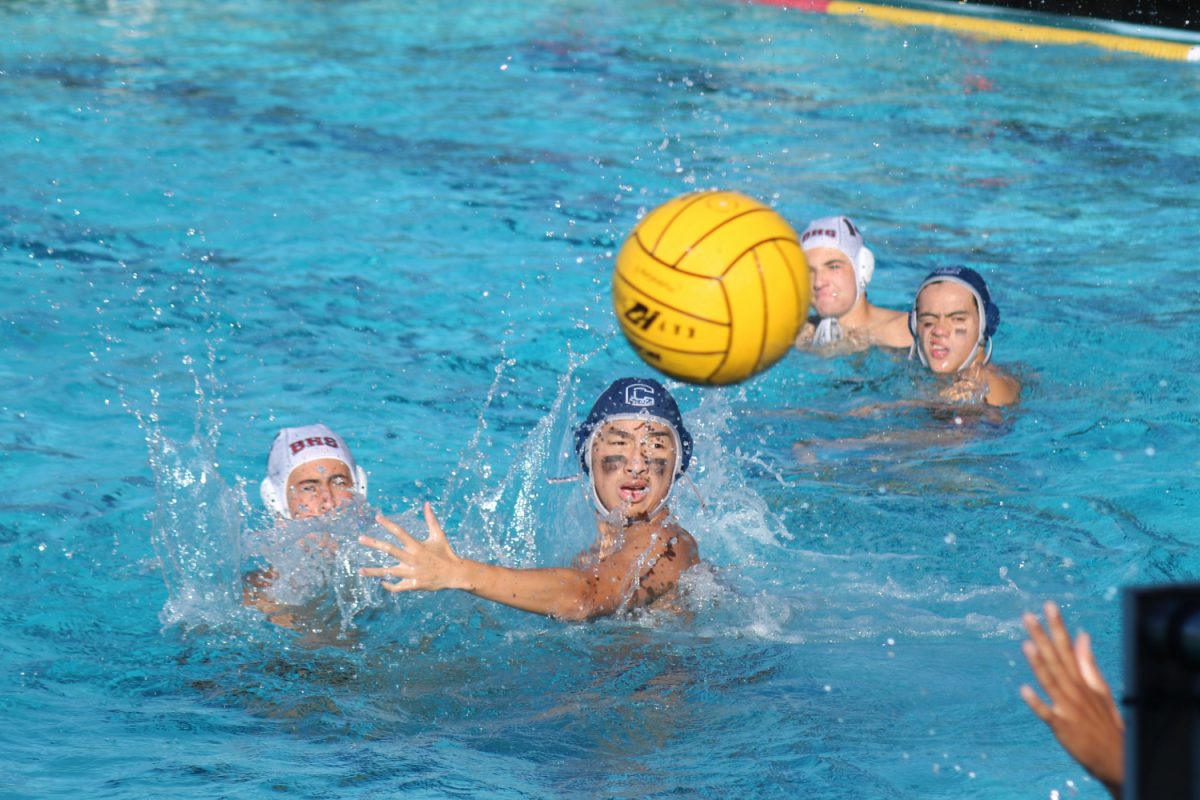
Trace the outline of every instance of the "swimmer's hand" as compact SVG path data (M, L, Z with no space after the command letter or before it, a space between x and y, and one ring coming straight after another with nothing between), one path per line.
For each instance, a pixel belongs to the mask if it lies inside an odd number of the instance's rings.
M1039 718L1048 725L1064 749L1107 787L1113 797L1121 797L1124 774L1123 741L1124 725L1110 688L1098 669L1087 634L1081 632L1073 643L1057 606L1051 602L1045 603L1046 631L1032 614L1024 615L1023 621L1030 638L1023 644L1023 651L1038 682L1049 698L1050 703L1043 702L1031 685L1022 685L1020 695Z
M960 375L955 378L952 384L941 392L941 397L949 402L967 404L985 404L989 389L988 380L978 375Z
M445 532L434 514L430 503L425 502L424 514L430 532L426 540L418 541L399 525L380 514L376 516L376 521L399 542L399 546L391 542L366 536L359 536L358 543L395 558L398 563L388 567L359 568L360 576L383 578L381 586L393 593L419 590L434 591L464 587L459 579L464 562L450 547Z

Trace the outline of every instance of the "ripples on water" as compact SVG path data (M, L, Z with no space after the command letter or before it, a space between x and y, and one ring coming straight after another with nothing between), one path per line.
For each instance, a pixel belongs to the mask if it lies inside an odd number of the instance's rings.
M9 279L0 300L0 475L11 489L0 504L1 795L38 796L570 796L1026 797L1031 792L1099 796L1019 702L1019 613L1052 596L1095 635L1102 665L1119 680L1119 586L1195 577L1195 307L1196 185L1195 69L1074 48L1035 48L734 4L468 4L446 14L370 3L13 5L4 14L0 252ZM673 504L709 564L689 576L685 611L568 626L452 593L392 596L354 573L367 554L353 543L378 508L421 531L418 503L431 499L462 554L522 566L564 564L590 541L592 519L570 448L570 429L613 376L645 370L616 336L606 296L611 256L638 213L679 192L712 184L760 195L796 222L840 210L854 214L881 260L871 299L898 308L929 267L964 261L985 271L1004 313L995 356L1026 384L1020 408L982 419L897 409L849 413L936 390L900 356L789 357L765 377L729 390L676 389L698 443L695 467ZM270 438L279 427L320 419L343 433L372 478L370 502L328 520L274 527L255 498ZM268 563L278 568L304 629L285 630L241 603L243 574Z

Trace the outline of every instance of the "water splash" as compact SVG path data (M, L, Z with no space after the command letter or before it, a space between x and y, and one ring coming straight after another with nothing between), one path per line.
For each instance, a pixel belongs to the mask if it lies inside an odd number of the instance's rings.
M187 440L178 443L164 432L159 421L157 392L152 393L152 407L148 416L133 410L146 436L148 458L155 481L155 510L151 517L151 541L160 563L168 597L158 617L164 626L218 624L229 620L240 607L241 531L248 503L243 486L227 484L218 471L219 461L216 452L220 429L211 406L204 403L204 393L197 381L197 414L193 431Z
M459 540L464 555L519 566L566 561L586 545L594 531L593 517L575 479L579 469L571 454L572 418L578 371L600 350L581 354L568 351L568 366L558 377L550 410L543 415L515 449L512 467L500 477L492 473L485 447L492 404L518 390L517 378L508 374L517 361L504 357L503 348L494 379L478 415L476 430L464 450L443 495L442 506L462 508ZM569 473L570 481L558 477Z
M186 630L255 622L255 615L245 606L256 605L274 621L305 634L332 635L317 643L333 643L355 629L355 617L385 601L377 580L359 577L358 567L384 564L384 556L357 545L359 534L381 536L374 509L360 501L318 518L294 521L280 520L265 529L250 530L248 523L254 513L242 480L227 481L220 472L220 398L211 399L201 378L193 372L195 405L192 430L186 439L175 440L164 429L158 389L150 390L150 409L145 413L126 400L125 404L145 433L149 462L155 482L155 510L151 515L151 542L158 558L168 596L158 616L164 628L178 625ZM210 351L208 385L215 386L215 351Z
M311 634L325 634L344 639L356 628L355 619L368 609L382 606L386 595L378 579L358 576L359 567L388 565L392 561L381 553L361 547L356 541L361 534L387 538L375 521L376 510L364 502L356 501L325 515L302 520L279 520L270 528L246 533L243 551L262 566L246 578L259 605L275 623ZM414 520L397 519L406 529L421 536Z

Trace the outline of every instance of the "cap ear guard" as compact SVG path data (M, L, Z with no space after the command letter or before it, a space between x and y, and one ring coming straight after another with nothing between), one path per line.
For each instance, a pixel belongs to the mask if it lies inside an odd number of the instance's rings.
M984 336L989 342L994 335L998 327L1000 320L1000 309L989 299L984 302L984 315L985 319Z
M872 279L875 266L875 258L873 252L864 245L860 250L855 259L855 267L859 291L863 292Z
M354 490L363 500L367 499L368 484L367 475L361 466L356 465L354 469Z
M260 496L265 507L273 514L290 520L290 512L280 496L273 481L269 478L264 478L260 484Z

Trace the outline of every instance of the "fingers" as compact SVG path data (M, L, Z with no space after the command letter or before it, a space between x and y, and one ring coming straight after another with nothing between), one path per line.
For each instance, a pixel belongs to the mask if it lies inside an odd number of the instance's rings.
M1044 637L1038 626L1036 635L1033 629L1030 630L1031 640L1022 643L1022 651L1040 687L1049 696L1052 704L1060 693L1057 679L1052 667L1048 666L1044 655L1045 649L1037 643L1040 636L1044 641ZM1026 619L1026 627L1030 627L1029 619ZM1033 615L1025 615L1029 618ZM1029 702L1028 697L1025 702ZM1036 625L1036 619L1033 624Z
M1087 686L1104 704L1118 729L1124 730L1124 723L1112 692L1097 664L1091 647L1090 636L1082 631L1076 639L1075 653L1080 672Z
M1036 716L1044 722L1049 723L1053 715L1052 710L1038 696L1033 688L1028 685L1022 685L1019 690L1021 696Z
M357 573L363 577L384 579L379 584L393 594L418 589L417 573L423 548L429 543L416 540L400 525L381 514L376 514L376 522L395 538L397 543L364 535L357 537L361 545L381 552L396 560L396 564L383 567L360 567ZM425 503L425 516L430 525L430 539L440 536L444 541L444 533L433 514L430 504Z
M1048 632L1043 629L1034 615L1028 613L1023 616L1023 621L1030 638L1024 645L1022 649L1038 682L1049 697L1052 704L1058 704L1078 694L1078 687L1081 681L1069 635L1065 630L1060 613L1054 604L1048 602L1045 607Z
M1091 647L1090 636L1085 632L1081 631L1076 640L1074 650L1075 658L1081 675L1089 687L1095 691L1106 694L1111 694L1111 690L1098 667Z
M426 502L423 509L429 532L425 540L414 539L403 527L379 514L375 519L397 541L388 541L363 535L358 538L360 544L383 553L395 559L396 563L386 567L363 567L358 570L359 576L383 579L380 584L391 593L420 590L436 590L447 587L443 579L452 572L452 567L461 562L449 547L444 530L434 514L431 504Z
M428 540L438 540L445 541L446 537L445 532L440 523L434 514L431 503L426 501L423 508L426 522L428 526L429 532Z
M358 543L369 548L377 550L395 558L400 559L404 551L401 547L389 542L364 535L358 536Z
M1055 604L1047 602L1044 607L1046 622L1045 630L1038 624L1036 618L1031 614L1026 615L1026 627L1044 659L1058 667L1074 671L1075 661L1072 643L1062 619L1061 613Z
M415 543L415 539L403 528L398 524L389 519L382 514L376 514L376 521L386 530L390 533L406 547L410 547Z
M385 567L365 567L359 569L359 574L364 577L393 578L408 578L412 576L413 572L413 568L405 564Z
M1057 655L1062 656L1069 654L1071 658L1067 659L1074 666L1074 655L1072 642L1059 609L1055 603L1047 602L1044 606L1044 611L1047 623L1047 627Z
M417 589L416 580L412 575L414 571L412 567L404 564L387 567L360 568L357 573L362 577L386 579L390 578L393 580L381 580L380 585L391 593L400 593Z

